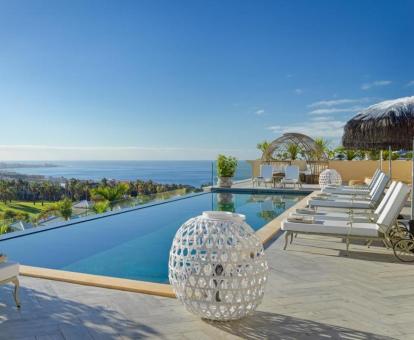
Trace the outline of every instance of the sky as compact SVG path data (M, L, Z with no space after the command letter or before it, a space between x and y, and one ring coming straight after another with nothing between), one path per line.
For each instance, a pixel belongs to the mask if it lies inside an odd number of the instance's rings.
M174 0L94 1L88 0L0 1L0 160L33 160L214 159L220 152L243 159L259 157L256 144L263 140L272 140L286 132L299 132L328 139L333 146L339 143L344 123L361 109L379 101L414 95L414 26L412 22L414 1L348 0L301 0Z

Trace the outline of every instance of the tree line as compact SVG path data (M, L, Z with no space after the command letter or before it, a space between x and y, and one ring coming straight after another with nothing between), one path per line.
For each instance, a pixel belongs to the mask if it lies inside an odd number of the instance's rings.
M304 159L304 158L308 157L315 160L321 160L325 157L330 160L361 160L365 159L374 160L379 160L380 156L380 151L374 150L369 151L361 150L355 150L347 149L341 146L335 148L331 148L328 141L323 138L317 138L314 140L316 148L312 152L307 154L306 151L301 149L299 145L292 143L287 144L285 150L277 150L273 156L277 159L284 160L294 160L300 158ZM389 150L383 150L383 160L388 160L391 155L391 160L402 159L412 159L412 152L401 152L392 151L390 155ZM257 144L257 148L268 157L271 157L266 152L271 143L266 140Z
M37 181L31 181L20 179L13 179L9 180L5 179L0 179L0 201L5 203L13 201L30 201L34 203L53 202L59 201L65 198L68 198L73 201L88 200L92 199L93 194L102 193L105 191L112 191L116 188L122 188L122 193L129 196L134 197L141 195L147 195L175 190L184 188L190 191L198 190L193 186L178 184L162 184L151 181L145 181L139 180L126 182L110 181L104 178L100 182L71 179L61 183L54 181L47 180Z
M33 202L33 205L39 204L44 205L44 202L54 202L46 207L34 218L30 218L29 214L25 212L18 212L14 210L8 209L0 213L0 220L18 220L37 223L51 216L59 216L66 220L70 219L73 213L73 202L83 200L94 201L90 208L97 213L102 213L108 210L112 210L115 204L121 201L143 196L167 192L181 189L185 189L185 192L192 192L202 190L189 185L175 184L162 184L151 181L135 180L137 181L122 182L104 179L98 182L74 179L70 179L61 183L49 180L33 181L18 179L0 179L0 200L6 205L14 201L26 201ZM9 231L8 225L4 223L0 223L0 234Z

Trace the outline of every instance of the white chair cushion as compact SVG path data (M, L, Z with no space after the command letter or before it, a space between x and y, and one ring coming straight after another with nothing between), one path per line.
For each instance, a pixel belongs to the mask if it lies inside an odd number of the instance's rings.
M371 207L371 201L363 200L348 200L342 199L334 200L324 199L322 200L312 199L308 201L308 205L311 206L329 207L344 208L370 209Z
M345 235L368 237L379 237L379 228L377 224L371 223L353 223L352 227L344 221L315 221L315 224L290 222L286 220L283 220L281 229L286 231L301 232L313 233L322 234Z
M19 273L19 263L14 262L10 261L6 261L8 262L1 263L0 266L0 281L3 281L11 278L18 275Z

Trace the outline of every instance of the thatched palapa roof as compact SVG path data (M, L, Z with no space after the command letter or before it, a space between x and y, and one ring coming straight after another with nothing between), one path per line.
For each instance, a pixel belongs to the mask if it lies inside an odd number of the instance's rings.
M414 96L381 102L371 106L360 112L350 120L347 123L344 128L344 134L342 139L342 143L345 148L352 149L376 150L387 149L389 145L393 150L404 149L412 149L414 133Z

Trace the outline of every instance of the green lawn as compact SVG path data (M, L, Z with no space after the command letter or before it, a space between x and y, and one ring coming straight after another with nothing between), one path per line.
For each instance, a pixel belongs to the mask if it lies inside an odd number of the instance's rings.
M17 213L27 213L32 217L36 216L37 215L42 211L46 209L46 208L55 203L48 202L44 202L44 205L42 206L41 202L37 202L34 206L33 202L19 201L13 201L10 203L4 204L4 202L0 202L0 213L2 213L6 211L7 210L12 210L16 212Z

